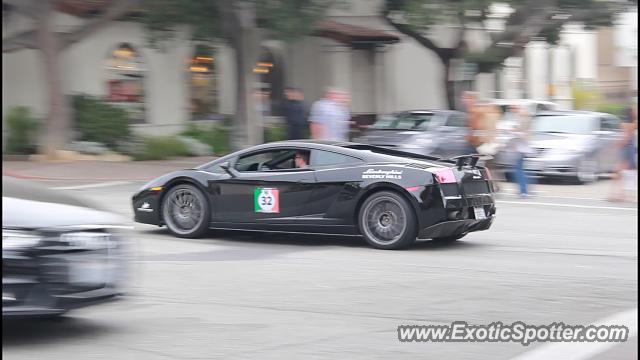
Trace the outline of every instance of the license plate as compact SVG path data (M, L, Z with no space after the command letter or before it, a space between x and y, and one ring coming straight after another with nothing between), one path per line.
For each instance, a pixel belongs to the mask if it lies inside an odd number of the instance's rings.
M474 209L475 219L478 220L486 219L486 216L485 211L483 207L474 207Z
M99 250L108 248L110 244L110 236L109 234L93 232L69 232L61 235L61 240L68 243L69 246L89 250Z
M108 261L102 256L91 256L81 259L80 256L70 259L69 274L69 282L76 284L100 284L108 282L110 274Z

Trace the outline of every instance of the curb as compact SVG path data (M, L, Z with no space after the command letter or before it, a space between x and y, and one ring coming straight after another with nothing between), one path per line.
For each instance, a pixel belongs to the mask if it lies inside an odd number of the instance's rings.
M110 178L57 178L38 176L29 175L25 175L17 173L10 171L3 172L3 176L7 176L20 179L31 180L39 180L62 181L134 181L132 182L139 181L148 181L152 178L140 179L132 179Z

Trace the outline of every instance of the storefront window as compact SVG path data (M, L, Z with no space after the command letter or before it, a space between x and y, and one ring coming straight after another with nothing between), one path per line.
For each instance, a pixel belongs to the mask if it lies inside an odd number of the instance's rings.
M258 110L265 116L282 116L282 107L284 99L284 84L283 71L276 58L271 51L263 48L261 56L252 71L257 75L258 81L255 92L256 99L258 100Z
M108 56L106 67L108 71L108 78L107 82L108 90L108 100L111 102L127 109L133 122L145 122L144 89L143 82L146 70L144 63L139 53L130 44L122 43L112 50Z
M214 54L212 49L202 46L197 46L194 57L190 60L189 67L189 82L191 93L191 112L193 120L200 120L209 119L219 112L219 103L217 77Z

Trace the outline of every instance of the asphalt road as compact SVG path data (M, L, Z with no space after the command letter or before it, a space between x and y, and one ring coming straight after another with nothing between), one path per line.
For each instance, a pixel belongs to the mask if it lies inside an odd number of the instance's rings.
M212 232L202 240L173 239L163 228L136 224L133 235L136 243L128 295L124 300L72 312L63 320L3 322L3 356L7 359L281 359L285 358L338 359L508 359L516 357L550 359L550 355L564 352L563 359L637 359L637 273L638 261L637 204L611 204L600 200L606 182L584 187L568 185L538 186L537 197L525 200L501 194L497 220L489 231L476 233L448 246L425 241L406 251L382 251L369 248L361 238L222 232ZM458 320L479 324L522 321L532 324L548 324L561 321L575 325L599 324L612 317L631 328L633 335L627 343L598 345L588 344L534 344L526 347L516 343L399 343L396 326L403 324L447 324ZM97 184L48 182L44 185L91 199L109 209L130 218L129 195L143 183L121 182Z

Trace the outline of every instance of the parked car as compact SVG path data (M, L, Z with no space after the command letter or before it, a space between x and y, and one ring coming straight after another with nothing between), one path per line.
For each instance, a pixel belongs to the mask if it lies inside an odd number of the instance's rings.
M403 151L424 155L432 155L446 158L464 154L467 147L466 135L468 132L466 114L462 112L449 110L413 110L399 112L383 116L377 121L360 137L353 140L356 142L390 148L396 148Z
M31 316L59 316L72 309L115 299L121 294L126 265L125 261L127 245L121 219L115 215L95 209L83 202L52 190L43 189L39 186L12 178L2 177L2 227L3 299L2 304L3 318Z
M509 107L514 106L524 107L527 112L534 115L542 112L551 111L557 111L559 106L555 103L549 101L528 99L493 99L489 101L492 104L497 105L503 114L508 111Z
M603 113L581 111L542 112L532 119L529 143L533 152L527 155L525 163L525 170L537 176L571 179L581 183L586 183L596 181L599 173L610 172L615 169L618 159L618 154L614 144L621 138L620 126L621 120L614 115ZM496 163L504 168L511 168L515 161L508 142L506 147L496 157Z

